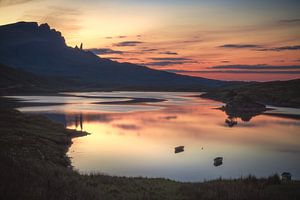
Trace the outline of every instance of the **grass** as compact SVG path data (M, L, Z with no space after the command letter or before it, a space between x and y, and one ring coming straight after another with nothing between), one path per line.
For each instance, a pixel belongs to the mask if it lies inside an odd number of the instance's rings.
M70 199L86 200L103 199L107 200L114 199L141 199L145 200L156 199L188 200L209 199L213 200L218 199L240 199L247 200L254 199L260 200L270 199L287 200L300 199L300 181L293 181L286 183L281 182L278 175L273 175L267 178L258 178L251 176L237 179L225 180L221 179L199 183L188 183L176 182L171 180L158 178L145 178L137 177L133 178L123 177L116 177L98 174L81 175L70 167L70 162L66 152L71 143L71 138L87 134L71 130L67 130L61 125L53 122L42 116L32 116L26 115L5 106L0 109L0 199L8 200L12 199L16 200L20 199L39 200L47 199L51 200ZM0 105L10 105L4 103Z

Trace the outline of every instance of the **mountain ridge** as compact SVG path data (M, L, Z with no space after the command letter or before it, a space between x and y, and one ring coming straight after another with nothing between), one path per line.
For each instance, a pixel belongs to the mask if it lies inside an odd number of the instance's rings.
M65 40L61 33L55 29L51 29L48 24L43 24L39 25L35 22L19 22L0 26L0 62L8 66L23 70L41 76L58 77L77 82L83 87L99 89L107 88L118 89L136 89L159 90L204 90L208 88L213 88L225 85L229 82L181 75L159 70L151 69L147 67L129 63L120 63L99 57L89 51L82 50L78 48L73 48L66 45Z

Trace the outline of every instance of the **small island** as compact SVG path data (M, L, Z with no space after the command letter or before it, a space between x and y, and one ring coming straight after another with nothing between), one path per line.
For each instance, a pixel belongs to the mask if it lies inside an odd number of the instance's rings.
M266 105L257 102L252 100L251 98L245 95L241 94L242 95L235 95L230 101L226 103L226 105L221 107L220 109L224 111L229 117L230 118L240 118L244 121L250 121L250 119L254 116L261 114L267 110Z
M219 88L209 90L208 92L201 95L201 97L223 102L227 104L230 103L229 108L232 108L233 105L237 105L241 106L245 109L250 111L252 110L257 111L264 111L263 105L269 105L283 107L287 107L300 108L300 100L299 96L300 86L300 79L294 79L296 80L282 81L260 82L255 82L233 83L230 85Z

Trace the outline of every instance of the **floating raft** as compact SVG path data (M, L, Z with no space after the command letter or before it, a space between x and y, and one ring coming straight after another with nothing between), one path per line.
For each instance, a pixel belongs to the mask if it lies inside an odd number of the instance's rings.
M214 160L214 166L217 166L215 167L222 165L223 163L223 157L216 157Z
M184 146L179 146L175 147L175 153L179 153L184 151Z

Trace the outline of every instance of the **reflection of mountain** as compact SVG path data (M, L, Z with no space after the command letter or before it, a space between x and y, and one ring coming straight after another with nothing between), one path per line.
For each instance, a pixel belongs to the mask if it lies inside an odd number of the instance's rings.
M80 115L75 115L75 127L76 129L80 127L80 130L83 130L83 118L82 114L78 114Z
M244 122L248 122L254 117L259 115L263 113L264 112L246 112L234 110L228 110L224 109L225 112L228 117L229 118L225 119L225 124L230 127L233 127L237 125L238 123L238 118L239 118Z
M252 117L256 116L261 114L267 110L265 105L259 103L254 101L250 98L248 96L242 95L236 95L229 101L228 101L226 105L221 108L228 116L228 119L225 120L225 123L230 127L237 125L237 119L235 118L240 118L244 121L246 122L250 121Z
M228 117L228 119L234 119L239 118L243 121L245 122L249 122L252 118L263 113L264 112L253 112L255 111L251 112L245 112L238 110L225 110L227 109L224 110Z
M67 114L47 113L43 115L47 116L50 119L54 121L58 122L65 125L65 127L74 126L74 127L83 129L85 121L86 122L92 122L105 123L110 122L114 120L111 116L110 118L110 114L91 114L83 113L85 114L79 113Z
M225 121L225 122L229 127L233 127L234 126L238 124L236 123L238 123L236 118L230 117L228 117Z
M155 70L149 68L128 63L119 63L106 59L100 58L89 51L85 51L79 48L73 48L66 46L65 41L60 32L50 28L47 23L39 26L34 22L20 22L18 23L0 26L0 62L9 66L24 70L32 73L36 75L67 80L69 84L64 84L61 89L73 89L76 85L76 90L85 89L102 89L133 89L166 90L198 90L205 89L209 87L217 87L225 82L213 80L179 75L163 71Z

